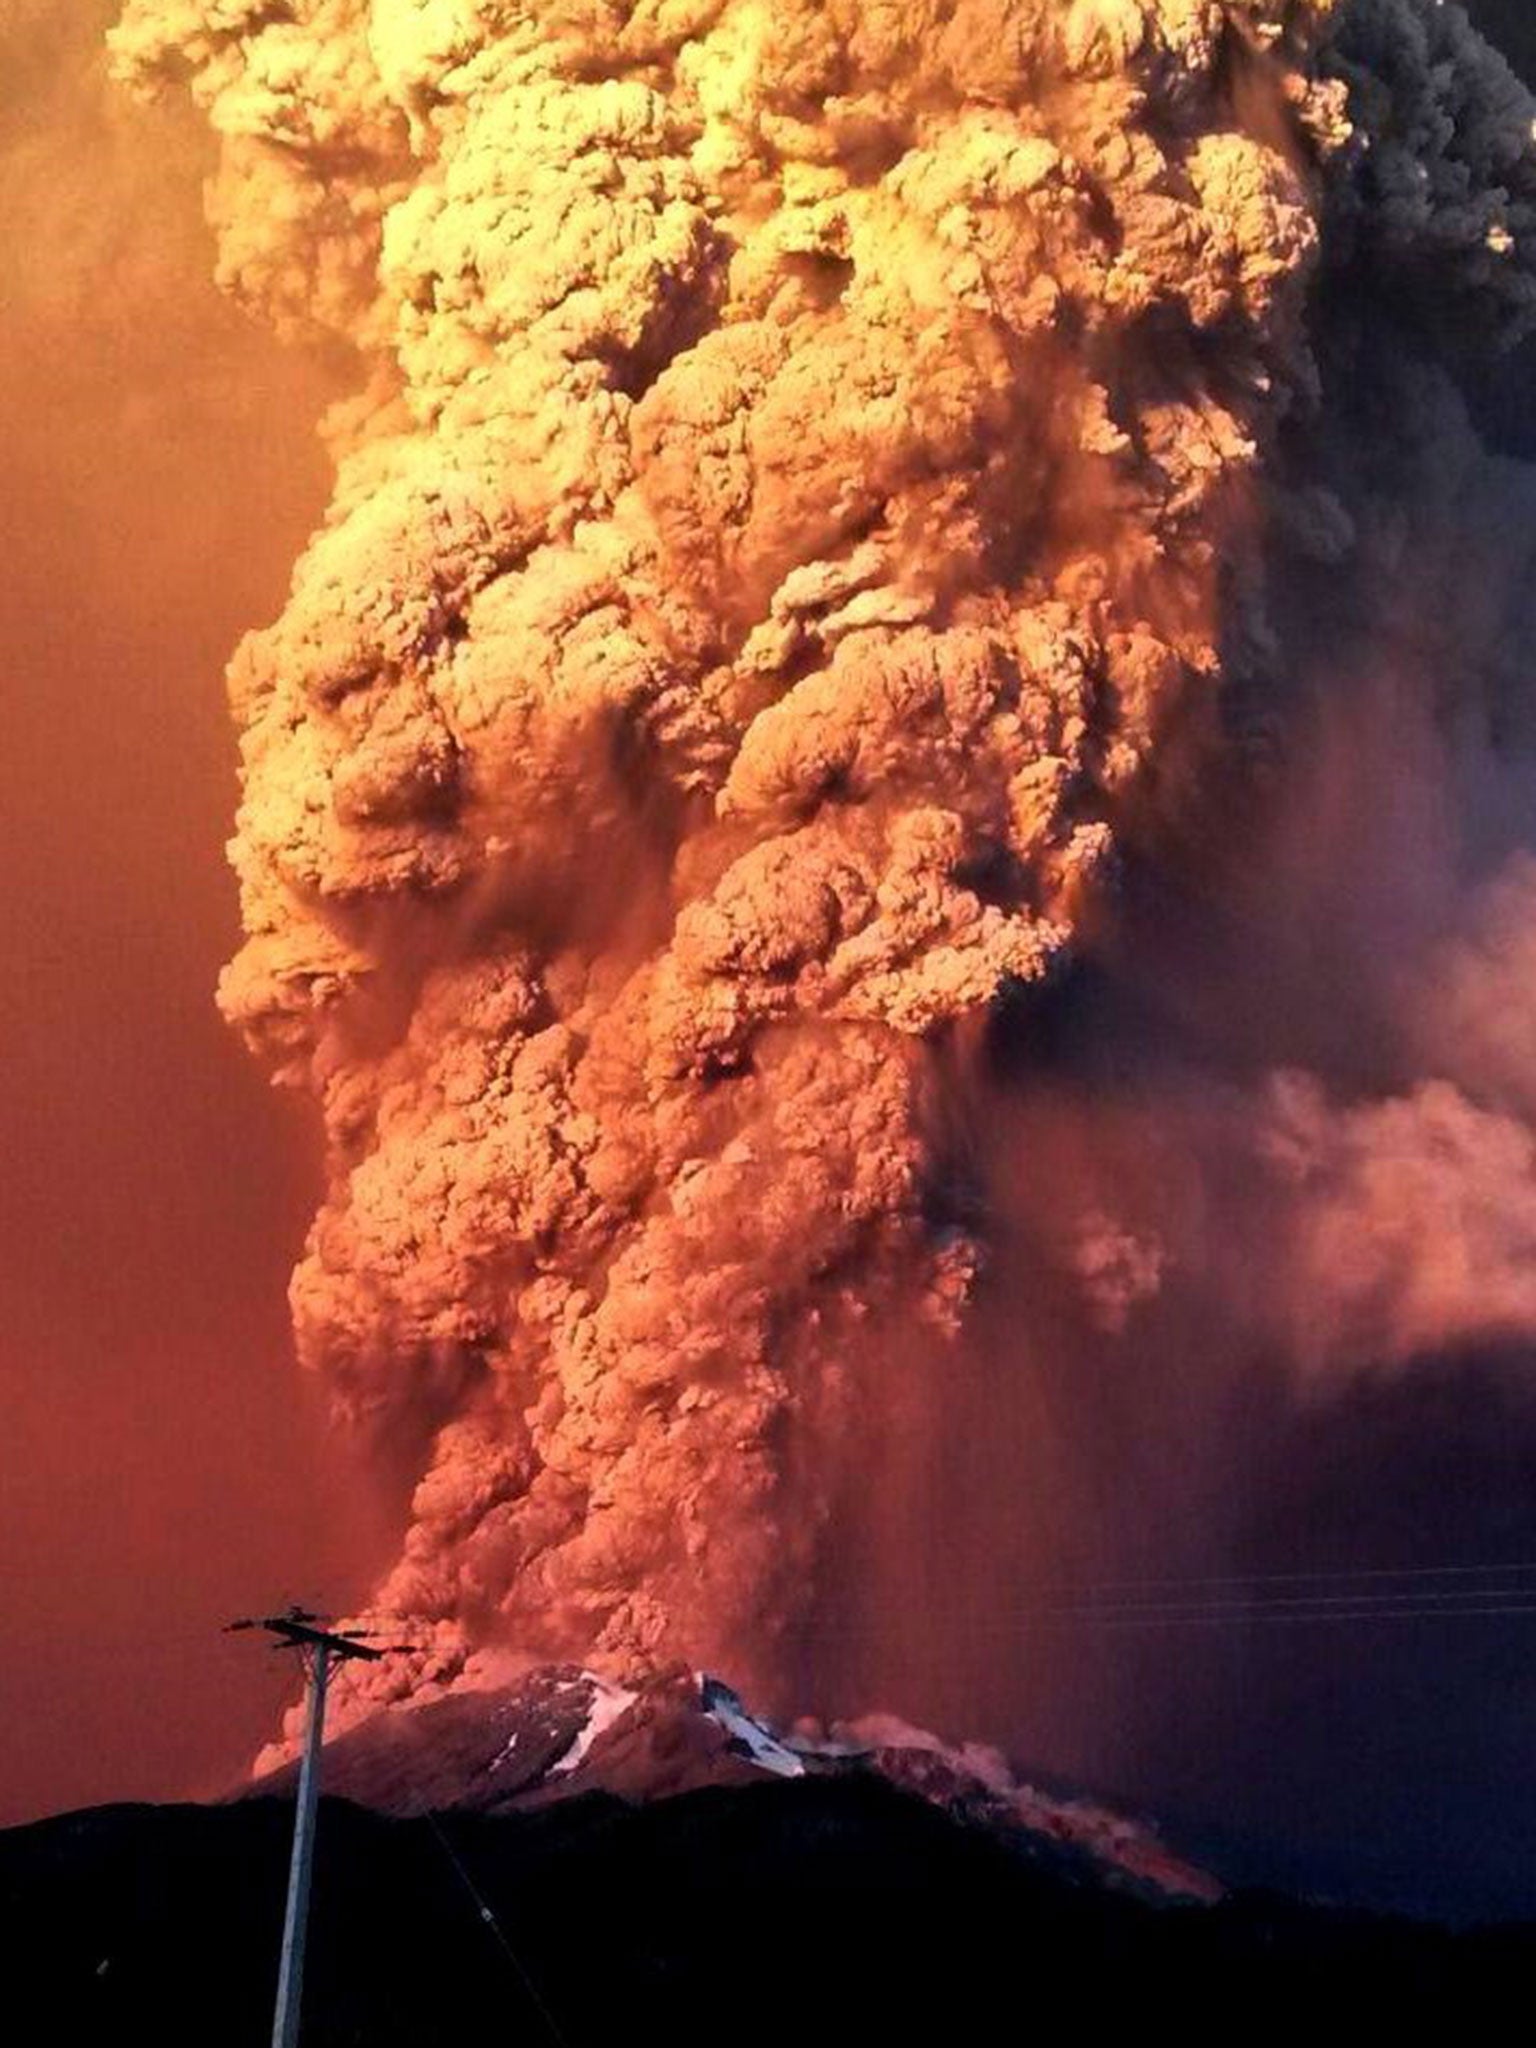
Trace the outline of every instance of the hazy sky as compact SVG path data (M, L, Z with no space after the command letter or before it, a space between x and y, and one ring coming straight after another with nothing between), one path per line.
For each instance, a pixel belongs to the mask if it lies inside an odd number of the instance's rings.
M234 749L218 678L239 630L276 609L293 555L324 499L325 470L311 432L325 380L219 300L200 214L197 125L114 104L89 61L111 0L8 0L0 21L0 638L5 665L0 753L0 1161L0 1368L7 1439L0 1482L1 1820L111 1796L179 1793L223 1780L269 1729L278 1680L249 1645L214 1633L230 1609L298 1593L345 1592L369 1543L355 1489L325 1485L318 1426L290 1361L284 1288L315 1185L303 1119L285 1113L212 1009L212 984L237 935L233 886L221 855L234 803Z

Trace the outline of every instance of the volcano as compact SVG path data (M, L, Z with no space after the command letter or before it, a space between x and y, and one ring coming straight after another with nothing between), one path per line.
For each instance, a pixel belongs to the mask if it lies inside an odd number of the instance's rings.
M486 2039L577 2045L676 2039L832 2044L874 2031L895 2041L948 2040L1057 2013L1089 2027L1232 2023L1243 2014L1369 2013L1376 2025L1444 2017L1472 2030L1515 1992L1536 1957L1536 1928L1451 1930L1226 1887L1168 1850L1150 1828L1089 1801L1030 1788L992 1750L953 1746L885 1716L831 1728L770 1729L729 1686L680 1671L627 1690L570 1666L369 1718L327 1747L303 2022L305 2048L432 2048ZM136 2037L241 2048L267 2040L292 1813L286 1770L215 1806L115 1806L71 1814L0 1835L0 1905L13 1997L51 2015L51 2039L84 2044Z
M1150 1828L1089 1800L1055 1796L1018 1779L1000 1752L976 1743L954 1746L891 1715L876 1714L826 1727L808 1721L782 1733L755 1716L741 1696L719 1679L679 1670L628 1688L572 1665L537 1669L517 1679L374 1715L327 1745L324 1782L331 1793L375 1813L409 1819L427 1812L507 1816L596 1795L637 1806L705 1791L733 1792L791 1779L812 1786L885 1786L924 1802L966 1828L1072 1880L1109 1886L1154 1901L1219 1898L1222 1888L1212 1877L1175 1857ZM294 1796L298 1767L290 1763L256 1778L246 1797Z
M252 628L228 669L242 788L232 847L243 931L220 1006L273 1078L311 1101L325 1164L290 1296L298 1351L397 1505L371 1600L413 1637L329 1748L307 2038L416 2044L514 2030L574 2041L666 2032L911 2038L1057 2009L1142 2026L1224 1999L1223 2025L1284 1994L1468 2017L1530 1958L1524 1934L1443 1934L1237 1892L1128 1816L891 1717L793 1723L785 1704L876 1699L1032 1744L1089 1714L1106 1773L1222 1752L1229 1815L1256 1780L1283 1809L1290 1701L1325 1731L1333 1818L1372 1770L1393 1773L1423 1833L1466 1758L1410 1740L1432 1684L1469 1697L1513 1764L1466 1833L1491 1864L1527 1772L1524 1677L1504 1633L1425 1653L1429 1625L1531 1614L1406 1590L1361 1612L1317 1585L1525 1574L1522 1469L1446 1450L1496 1374L1528 1389L1536 1313L1536 1143L1529 1001L1536 921L1531 469L1514 398L1478 366L1536 331L1536 101L1458 9L1422 0L781 1L127 0L111 46L119 79L147 94L189 88L219 143L209 201L221 284L274 328L344 352L349 386L323 425L335 487L278 615ZM103 1809L12 1835L0 1856L14 1982L66 2039L258 2039L269 2004L292 1771L280 1749L254 1787L212 1809ZM1264 1620L1412 1623L1415 1634L1264 1666L1219 1600L1117 1611L1105 1588L1233 1586L1236 1570L1315 1589ZM1304 1428L1343 1508L1333 1554L1279 1468ZM1227 1665L1166 1647L1173 1624L1209 1629ZM1446 1498L1487 1518L1434 1540ZM1363 1548L1374 1515L1405 1547ZM1397 1482L1423 1465L1428 1513Z

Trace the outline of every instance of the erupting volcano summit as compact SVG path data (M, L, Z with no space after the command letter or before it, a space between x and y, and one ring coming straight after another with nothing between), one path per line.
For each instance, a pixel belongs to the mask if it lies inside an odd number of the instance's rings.
M1536 107L1455 10L1401 0L129 0L112 44L120 73L143 88L186 82L223 145L211 196L224 285L285 330L339 336L357 352L356 395L328 419L336 492L276 622L246 639L230 669L245 788L234 846L247 940L221 984L222 1007L277 1076L318 1098L329 1138L329 1186L291 1290L300 1351L350 1411L423 1448L410 1528L379 1602L425 1623L434 1645L389 1684L449 1679L486 1642L619 1674L681 1657L732 1673L767 1697L816 1575L834 1496L881 1394L885 1338L926 1328L937 1388L986 1262L986 1204L948 1155L949 1103L988 1010L1048 977L1113 874L1117 837L1184 806L1221 749L1223 691L1236 666L1250 694L1274 652L1263 544L1279 507L1313 552L1347 552L1351 517L1323 484L1269 491L1270 455L1319 409L1308 296L1329 247L1367 249L1374 278L1409 278L1491 336L1518 337L1536 316Z

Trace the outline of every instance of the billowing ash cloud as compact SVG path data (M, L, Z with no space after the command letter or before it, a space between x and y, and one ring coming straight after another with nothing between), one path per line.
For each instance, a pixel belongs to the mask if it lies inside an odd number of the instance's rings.
M330 1185L292 1289L299 1348L349 1409L428 1443L403 1555L380 1599L438 1625L437 1676L485 1639L627 1667L680 1654L767 1680L815 1575L831 1494L882 1399L881 1349L894 1334L958 1332L986 1261L987 1214L951 1151L950 1101L984 1016L1047 980L1112 880L1116 844L1200 811L1230 749L1226 703L1261 704L1282 663L1268 536L1345 575L1381 539L1331 464L1308 302L1326 250L1368 298L1420 306L1425 332L1517 338L1536 316L1536 109L1455 10L1402 0L430 0L130 0L113 42L120 71L146 87L186 80L224 144L211 196L224 283L284 329L339 335L359 351L358 397L331 418L337 489L278 621L247 639L230 671L245 772L235 854L248 940L222 982L223 1007L279 1078L314 1092L329 1132ZM1275 1108L1276 1170L1324 1191L1300 1263L1352 1228L1377 1135L1298 1083ZM1082 1269L1111 1323L1163 1283L1157 1246L1108 1218ZM1481 1137L1439 1096L1402 1111L1440 1168ZM1389 463L1414 459L1403 419L1374 431ZM1342 1278L1341 1316L1378 1276Z

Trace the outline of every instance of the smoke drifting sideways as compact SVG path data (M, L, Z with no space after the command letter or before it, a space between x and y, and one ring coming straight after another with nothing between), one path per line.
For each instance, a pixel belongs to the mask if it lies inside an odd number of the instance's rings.
M145 90L188 84L222 143L211 199L224 285L286 332L344 335L367 372L326 423L337 487L278 621L246 639L229 677L245 763L235 856L248 941L222 981L222 1006L276 1075L323 1106L330 1186L291 1291L300 1349L349 1412L422 1469L402 1557L378 1597L432 1627L434 1647L386 1685L450 1682L482 1643L630 1668L679 1656L728 1669L772 1700L835 1684L830 1618L891 1576L898 1631L964 1665L919 1575L968 1555L983 1598L1022 1537L1084 1519L1011 1420L1055 1404L1099 1428L1097 1377L1177 1326L1233 1362L1190 1370L1190 1406L1278 1371L1297 1396L1529 1330L1530 1145L1506 934L1523 926L1520 625L1524 475L1483 452L1455 393L1466 349L1514 344L1536 320L1536 105L1458 11L1411 0L958 0L942 5L323 0L130 0L112 40L118 72ZM980 1433L1017 1451L944 1526L903 1532L949 1453ZM1410 742L1443 838L1415 901L1388 831ZM1161 1004L1124 1090L1092 1071L1132 990ZM1331 790L1348 829L1329 865L1297 822ZM1486 767L1499 807L1456 803ZM1114 996L1081 995L1094 959Z
M1414 259L1401 225L1364 235L1349 219L1360 193L1426 189L1378 149L1333 196L1307 321L1319 368L1319 410L1282 430L1263 477L1271 644L1228 653L1225 754L1177 819L1128 834L1113 897L1094 906L1068 973L1030 1013L996 1017L983 1065L957 1109L958 1144L995 1223L990 1279L934 1432L923 1362L903 1362L881 1451L900 1483L872 1515L821 1625L850 1699L883 1682L941 1725L985 1726L1078 1781L1093 1775L1196 1827L1232 1871L1443 1913L1530 1913L1536 1818L1524 1768L1536 1667L1527 1621L1511 1616L1536 1556L1532 1287L1536 784L1531 751L1531 562L1536 470L1497 451L1526 445L1524 403L1499 416L1510 388L1484 384L1475 322ZM1398 48L1485 77L1525 125L1520 89L1449 9ZM1321 1625L1285 1612L1320 1597L1347 1612L1365 1591L1396 1600L1396 1619ZM1347 13L1335 47L1359 114L1359 63L1386 14ZM1394 132L1472 139L1464 81L1436 119L1425 101ZM1487 1618L1447 1617L1448 1594L1486 1587ZM1528 1570L1466 1579L1456 1567L1525 1562ZM1486 235L1473 210L1460 222L1468 251Z

